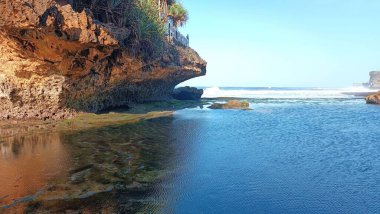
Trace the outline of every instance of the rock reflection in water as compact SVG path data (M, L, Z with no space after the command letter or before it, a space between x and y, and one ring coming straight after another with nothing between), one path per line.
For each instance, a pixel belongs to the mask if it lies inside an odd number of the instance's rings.
M147 121L132 125L110 126L82 131L75 131L56 134L45 134L28 137L11 138L6 140L1 144L0 156L1 183L5 182L8 186L0 190L0 207L12 203L13 199L18 199L35 194L41 189L45 188L44 192L36 196L31 202L19 203L7 210L24 210L24 204L28 212L36 213L45 212L62 212L70 210L85 212L92 212L100 210L106 212L136 212L148 206L153 209L158 209L162 206L157 202L148 201L154 190L154 186L168 175L171 163L171 143L168 139L168 132L171 122L171 118L164 118ZM20 177L22 182L16 191L14 187ZM1 199L1 195L8 196L6 200Z
M0 206L11 204L14 200L33 195L45 188L49 180L53 178L57 178L65 176L68 165L69 155L65 147L61 142L59 133L45 133L45 134L22 136L16 136L0 140L0 181L1 185L0 192Z

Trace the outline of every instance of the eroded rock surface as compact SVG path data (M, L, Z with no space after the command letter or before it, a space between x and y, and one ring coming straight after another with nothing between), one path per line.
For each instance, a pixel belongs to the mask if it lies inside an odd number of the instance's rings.
M164 53L158 58L147 60L132 54L130 47L123 45L129 37L129 30L109 23L103 23L95 19L89 9L74 11L71 5L65 1L43 0L0 0L0 71L0 119L57 119L71 117L78 112L99 112L105 110L140 102L159 101L169 99L175 86L182 82L195 77L205 75L206 69L206 62L192 49L167 44Z

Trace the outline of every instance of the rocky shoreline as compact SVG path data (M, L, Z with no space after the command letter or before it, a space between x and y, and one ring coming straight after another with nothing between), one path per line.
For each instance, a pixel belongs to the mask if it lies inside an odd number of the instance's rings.
M53 132L70 131L77 131L114 125L135 124L147 120L160 118L171 117L174 111L186 108L192 108L205 105L207 101L196 100L192 101L190 100L184 101L176 100L172 100L159 102L153 102L142 104L133 104L127 109L120 108L110 112L105 112L101 114L85 113L77 113L75 117L58 120L40 120L36 119L20 120L6 120L0 121L0 139L3 138L19 135L43 133L49 130Z
M209 101L197 100L182 101L173 99L168 101L132 105L129 109L119 109L115 111L101 114L83 113L78 115L74 118L61 120L27 120L0 121L0 150L7 156L15 152L30 151L29 144L38 150L40 143L58 160L62 154L55 154L55 150L45 146L56 143L65 145L70 150L63 152L70 156L67 160L70 164L66 167L62 165L59 171L62 175L49 181L31 194L16 198L11 195L0 196L5 198L0 203L0 211L37 213L42 212L61 212L69 210L74 212L88 210L107 210L111 212L134 212L143 210L147 206L152 206L149 201L141 200L153 192L152 188L171 173L170 167L164 165L169 157L170 147L166 138L167 127L172 119L173 111L188 108L207 105ZM48 178L38 178L44 180Z

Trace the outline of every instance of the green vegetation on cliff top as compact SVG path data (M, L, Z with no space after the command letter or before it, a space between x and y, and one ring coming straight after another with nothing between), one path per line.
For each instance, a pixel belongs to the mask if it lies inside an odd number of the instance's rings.
M96 0L93 2L83 2L79 1L73 3L73 7L77 10L82 10L85 8L90 8L97 20L106 23L111 23L119 27L127 27L130 31L129 38L125 41L128 46L132 47L132 53L136 55L141 55L147 58L153 58L159 56L164 50L166 42L165 33L168 29L166 24L170 16L176 28L182 26L188 21L188 12L182 5L174 0L111 0Z

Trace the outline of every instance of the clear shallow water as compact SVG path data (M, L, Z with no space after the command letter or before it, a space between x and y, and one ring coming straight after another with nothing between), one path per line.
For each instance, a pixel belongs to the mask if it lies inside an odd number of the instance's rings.
M17 135L9 137L0 138L0 213L135 213L149 205L152 211L158 210L159 204L149 201L153 184L157 182L169 172L171 149L167 135L171 118L163 118L155 120L148 120L137 124L115 125L78 131L46 132L31 133L27 135Z
M176 112L173 118L149 121L136 125L113 126L71 133L49 133L0 139L0 180L4 188L0 188L0 206L35 193L41 189L52 190L56 197L64 194L58 187L66 191L83 190L79 195L86 195L89 190L106 188L116 181L126 180L132 189L120 185L112 193L93 198L89 197L68 207L72 209L116 211L132 213L137 210L147 213L380 213L380 106L366 105L363 100L337 96L329 98L297 96L298 97L277 97L249 99L253 111L194 109L187 109ZM87 173L84 181L72 181L74 171L89 164L94 166L78 173ZM61 206L49 203L49 209ZM89 207L80 208L84 204Z
M291 101L293 100L256 101L252 105L254 111L183 110L176 114L171 133L171 140L176 142L178 153L178 170L176 176L164 185L168 203L165 212L184 213L380 213L380 107L367 105L361 100L350 100L322 99L316 100Z

